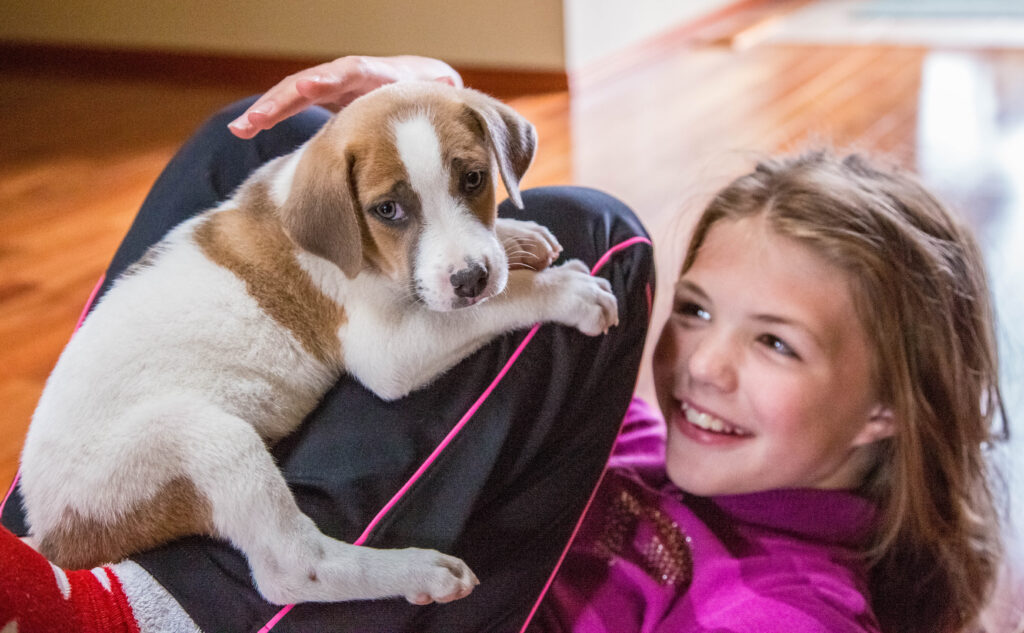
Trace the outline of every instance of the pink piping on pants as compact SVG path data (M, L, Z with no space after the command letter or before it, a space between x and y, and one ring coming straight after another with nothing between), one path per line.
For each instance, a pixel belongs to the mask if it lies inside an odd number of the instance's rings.
M435 461L468 422L501 381L539 329L540 324L535 324L488 387L410 478L377 514L354 544L361 545L368 539L373 530L379 523ZM523 626L523 632L533 617L564 559L572 542L582 522L583 515L581 514L570 539ZM598 261L591 270L592 275L596 274L610 259L613 255L628 247L641 243L651 245L650 240L640 235L624 241L610 248ZM284 616L292 610L295 604L282 607L257 633L269 633ZM650 286L645 289L649 315L651 306ZM596 485L588 501L586 508L590 506L597 489Z

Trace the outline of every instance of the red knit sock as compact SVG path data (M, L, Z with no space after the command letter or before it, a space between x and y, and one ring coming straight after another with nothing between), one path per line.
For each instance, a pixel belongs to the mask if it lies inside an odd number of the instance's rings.
M111 568L103 567L81 571L67 571L50 564L45 558L4 528L0 527L0 631L10 630L25 633L139 633L139 629L120 582Z

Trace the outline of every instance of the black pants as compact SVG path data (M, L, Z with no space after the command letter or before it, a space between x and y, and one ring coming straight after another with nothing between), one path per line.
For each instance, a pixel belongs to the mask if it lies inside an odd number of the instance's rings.
M620 324L604 336L591 338L564 326L545 324L524 344L527 330L499 337L426 387L396 402L382 402L353 379L342 378L298 431L275 446L273 452L301 508L328 534L350 542L357 539L380 511L488 389L507 364L507 372L441 454L369 534L365 544L378 547L428 546L464 558L482 582L469 598L445 605L413 606L401 600L298 605L274 626L275 633L290 631L520 631L544 589L600 475L633 390L649 318L650 292L654 285L652 251L641 224L624 204L595 190L559 187L525 191L523 212L505 201L498 212L503 216L535 220L549 227L562 243L566 255L593 265L606 258L598 273L611 281L619 302ZM224 199L259 165L300 145L323 124L329 114L313 107L247 142L231 136L225 127L251 102L242 102L217 113L173 158L154 186L108 269L106 286L176 224ZM245 559L227 543L195 536L134 557L166 587L204 630L213 633L259 631L280 609L263 601L252 585ZM9 503L2 521L18 534L26 531L19 503Z

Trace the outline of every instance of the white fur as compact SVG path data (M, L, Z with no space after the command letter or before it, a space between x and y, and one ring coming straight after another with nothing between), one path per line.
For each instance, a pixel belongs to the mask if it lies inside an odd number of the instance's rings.
M295 151L282 159L278 168L271 178L270 183L270 193L272 201L279 207L284 205L290 192L295 173L306 146L302 146Z
M447 197L448 182L446 178L438 178L447 174L448 170L442 161L441 145L434 127L431 123L426 112L419 112L410 118L399 120L392 125L396 149L406 168L413 188L420 196L426 207L430 203L439 203Z
M540 271L508 271L505 253L494 233L449 194L447 169L441 160L441 140L426 117L416 116L394 128L397 150L422 201L425 219L413 275L432 294L426 305L409 300L409 284L365 269L352 279L333 263L307 252L297 252L298 263L324 295L343 308L346 317L337 333L341 365L312 356L288 329L266 314L238 277L207 258L192 236L206 215L183 223L164 238L151 264L117 280L67 346L50 377L31 423L22 458L22 485L28 520L37 539L53 531L72 512L94 521L118 524L124 512L151 499L172 480L183 478L193 483L212 508L213 529L245 553L260 591L273 602L332 601L400 595L419 603L466 596L478 581L462 561L428 549L378 550L349 545L324 536L297 506L265 446L294 430L344 370L384 398L395 399L419 388L497 334L540 321L557 321L595 336L617 322L617 304L606 281L592 277L578 261ZM452 312L449 275L470 260L489 266L488 302ZM257 171L251 178L267 184L272 202L281 206L293 190L298 159L312 144ZM549 261L559 248L548 231L534 224L499 220L499 231L545 245ZM223 213L242 203L232 199L207 213ZM385 108L390 94L383 88L377 97Z

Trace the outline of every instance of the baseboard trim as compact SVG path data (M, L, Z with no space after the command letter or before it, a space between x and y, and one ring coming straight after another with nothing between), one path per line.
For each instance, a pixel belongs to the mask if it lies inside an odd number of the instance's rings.
M148 81L194 85L219 85L243 88L256 93L265 91L287 75L330 60L316 57L294 58L267 56L241 56L218 53L200 53L142 49L128 49L26 42L0 41L0 71L35 75L46 74L71 75L90 79ZM564 91L568 89L569 81L566 71L554 71L455 65L467 85L504 99L540 93Z
M460 73L466 85L503 99L539 94L569 91L569 74L564 70L553 70L549 71L503 68L473 67L454 65L455 69Z

